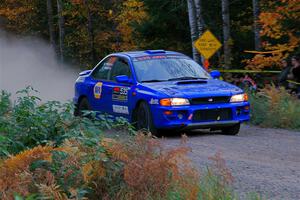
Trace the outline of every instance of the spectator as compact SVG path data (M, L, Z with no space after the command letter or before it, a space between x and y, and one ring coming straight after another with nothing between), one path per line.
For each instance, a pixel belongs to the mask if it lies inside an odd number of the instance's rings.
M300 57L298 56L293 56L292 59L292 73L294 81L298 82L298 84L296 84L296 86L299 99L300 97Z
M289 65L288 60L285 59L281 61L282 68L283 68L280 74L279 75L278 79L279 85L284 87L287 88L288 86L288 81L287 83L288 75L291 71L291 68L293 68Z
M292 73L294 77L295 81L300 81L300 57L298 56L293 56L292 59Z

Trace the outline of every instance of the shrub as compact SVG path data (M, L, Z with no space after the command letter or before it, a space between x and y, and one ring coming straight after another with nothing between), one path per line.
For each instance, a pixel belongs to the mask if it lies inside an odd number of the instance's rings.
M143 134L138 134L133 141L124 142L115 144L108 148L108 152L113 159L120 160L124 165L124 180L126 184L124 188L121 191L121 195L119 198L126 195L126 199L165 199L169 192L176 192L180 197L180 199L196 199L198 192L199 174L192 166L190 161L187 157L187 153L191 150L188 147L182 146L170 149L164 149L159 141Z
M22 196L27 196L35 194L37 198L48 199L83 199L85 198L92 199L166 199L171 194L175 194L182 199L197 199L199 191L199 174L192 166L186 155L189 149L183 146L171 149L164 149L158 140L142 134L138 134L133 140L128 140L126 143L110 139L104 139L95 146L91 147L86 143L74 139L68 140L59 148L55 148L48 146L43 147L39 146L16 155L6 160L0 164L0 199L13 199L15 192Z
M202 200L229 199L237 199L236 194L235 196L232 190L231 191L231 186L234 180L230 170L227 168L225 160L221 157L221 152L217 152L214 156L210 157L209 159L213 161L213 165L209 168L207 168L201 178L200 189L199 197L198 199Z
M194 168L186 154L191 150L183 145L166 150L158 140L143 134L138 135L125 141L104 138L94 146L89 146L89 144L75 139L66 140L62 146L56 148L48 146L43 147L39 146L21 153L6 160L0 164L0 199L12 199L17 195L27 197L34 199L59 199L63 200L74 199L133 199L167 199L171 200L184 199L214 200L215 199L237 199L231 189L233 178L219 152L211 158L215 164L209 168L200 176L199 172Z
M273 86L267 87L257 94L250 94L251 109L252 107L251 114L251 122L256 125L260 125L266 127L284 128L295 129L300 130L300 122L299 118L300 114L300 101L296 97L292 96L283 88L277 88Z
M94 140L98 137L107 129L125 129L132 131L128 123L122 119L118 119L116 123L109 119L103 116L99 116L101 120L94 120L86 118L73 117L73 105L70 103L62 103L54 101L43 103L41 103L39 97L32 95L37 92L32 87L29 87L17 93L20 95L12 106L9 99L9 94L3 91L0 95L0 157L7 156L11 154L15 154L26 149L29 149L38 145L42 145L51 144L58 145L62 144L65 139L70 138L86 138L87 134L88 138ZM90 115L95 116L95 112L89 112Z
M3 162L0 166L0 199L12 199L15 192L24 195L29 195L30 191L31 184L29 183L33 182L33 176L30 170L30 166L33 162L41 160L51 160L51 152L54 148L46 146L44 147L38 146L34 148L23 152L13 157L9 158Z

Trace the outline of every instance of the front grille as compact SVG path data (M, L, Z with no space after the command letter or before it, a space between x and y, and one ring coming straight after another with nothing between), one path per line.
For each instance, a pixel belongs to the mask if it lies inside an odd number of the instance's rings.
M192 99L191 102L192 105L205 104L209 104L222 103L226 103L230 102L230 97L226 96L220 96L218 97L210 97L194 98Z
M193 121L214 121L231 120L232 118L232 110L229 108L225 108L227 109L216 109L202 110L198 110L194 112L193 117Z

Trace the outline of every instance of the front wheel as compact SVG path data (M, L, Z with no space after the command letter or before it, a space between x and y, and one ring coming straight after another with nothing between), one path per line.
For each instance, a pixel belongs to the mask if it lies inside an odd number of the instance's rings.
M155 127L153 123L153 121L150 109L147 103L142 101L138 107L136 114L136 122L137 120L136 126L138 130L145 130L150 132L154 135L156 135L158 134L158 130Z
M222 129L221 130L222 134L227 135L237 135L239 133L240 129L240 123L238 124L236 124L232 126L226 127Z
M84 112L84 111L88 111L91 110L91 107L89 103L87 98L82 98L84 99L81 99L79 103L76 107L74 113L75 116L83 116Z

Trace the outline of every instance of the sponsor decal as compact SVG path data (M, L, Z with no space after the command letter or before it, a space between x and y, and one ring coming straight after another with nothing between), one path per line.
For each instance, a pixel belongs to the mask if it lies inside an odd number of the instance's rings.
M112 105L113 109L114 114L115 113L124 114L129 114L129 111L127 106L116 105Z
M143 56L134 58L133 61L137 62L140 61L150 60L157 59L165 59L172 58L176 59L183 58L187 58L187 57L179 55L156 55L154 56Z
M157 99L151 98L151 101L150 99L149 104L156 105L160 104L159 103L159 100Z
M112 96L112 100L115 101L127 102L128 100L128 92L129 88L127 87L114 87L113 89Z
M103 83L102 82L98 82L94 87L93 93L94 91L94 96L96 99L100 99L101 97L102 91L102 87Z

